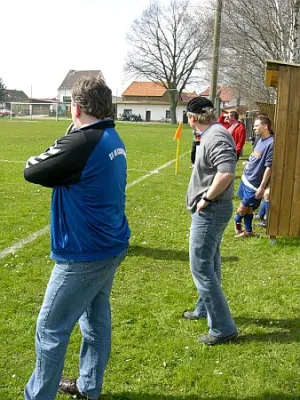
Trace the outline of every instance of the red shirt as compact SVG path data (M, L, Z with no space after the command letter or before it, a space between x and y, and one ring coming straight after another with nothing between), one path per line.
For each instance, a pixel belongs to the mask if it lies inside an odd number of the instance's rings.
M241 122L237 121L237 124L233 131L234 132L230 132L236 145L236 148L237 154L240 154L242 150L245 143L246 137L246 131L245 126ZM222 115L218 118L218 122L222 124L227 130L231 125L228 121L225 121L226 116L225 118L224 114L220 114Z

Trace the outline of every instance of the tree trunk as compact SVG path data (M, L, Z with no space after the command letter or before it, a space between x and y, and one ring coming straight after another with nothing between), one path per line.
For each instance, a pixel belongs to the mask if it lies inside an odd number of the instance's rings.
M293 20L294 26L294 32L293 55L292 59L294 63L300 64L300 0L293 0L294 16L294 22Z
M177 118L176 113L178 98L178 93L176 89L170 89L168 90L170 102L170 107L171 123L173 124L177 124Z

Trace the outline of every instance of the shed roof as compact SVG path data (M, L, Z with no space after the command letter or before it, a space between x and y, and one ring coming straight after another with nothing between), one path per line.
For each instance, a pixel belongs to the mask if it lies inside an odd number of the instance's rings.
M296 67L300 68L300 64L295 64L279 61L275 61L267 60L266 63L266 84L267 86L276 87L278 86L279 70L280 66L291 67Z
M6 101L11 102L21 102L25 100L28 100L28 96L24 93L24 91L13 89L15 90L5 89L5 97Z

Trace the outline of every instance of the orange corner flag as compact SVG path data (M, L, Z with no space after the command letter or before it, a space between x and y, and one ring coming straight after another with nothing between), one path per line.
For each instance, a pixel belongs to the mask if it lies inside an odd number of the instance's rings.
M180 122L175 133L173 140L179 140L181 138L182 126L182 122Z

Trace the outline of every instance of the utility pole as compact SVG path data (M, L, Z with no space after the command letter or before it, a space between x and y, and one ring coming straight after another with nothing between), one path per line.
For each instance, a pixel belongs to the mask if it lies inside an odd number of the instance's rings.
M217 105L217 86L218 72L219 64L220 42L221 23L222 5L222 0L216 0L216 6L214 26L213 47L213 52L211 69L210 90L210 99L214 105L214 106L219 108L219 101ZM220 110L217 110L217 114L218 114Z

